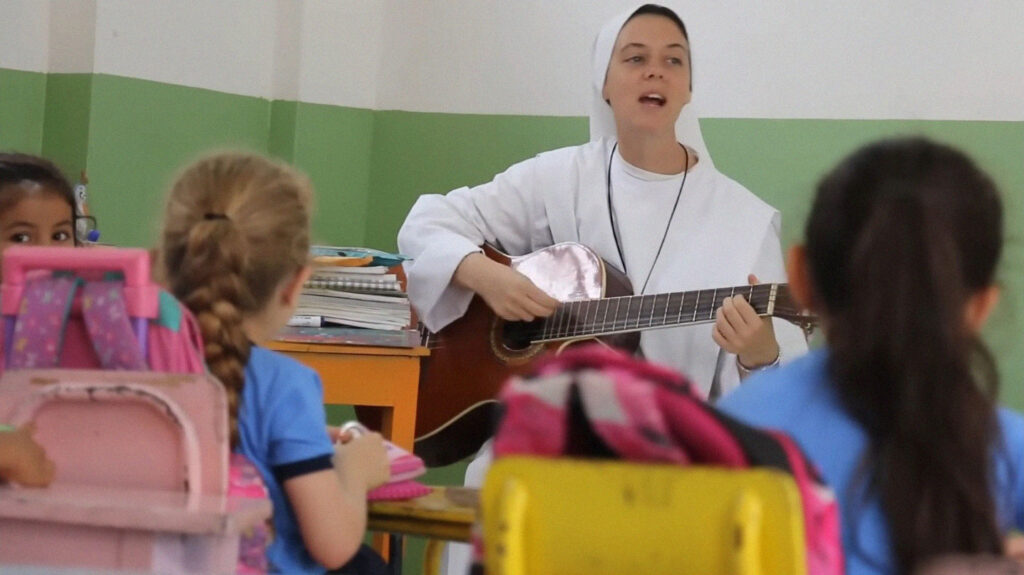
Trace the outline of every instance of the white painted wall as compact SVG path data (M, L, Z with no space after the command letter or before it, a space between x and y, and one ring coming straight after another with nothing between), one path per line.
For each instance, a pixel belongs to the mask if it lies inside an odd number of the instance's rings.
M274 15L273 60L271 64L271 81L269 97L276 99L294 101L299 99L300 72L301 68L303 5L289 0L276 0Z
M590 45L602 21L618 11L601 8L616 3L605 0L433 0L429 1L389 0L384 38L384 58L380 70L378 108L447 112L558 115L582 115L589 100L588 79Z
M634 0L277 0L270 2L231 0L3 0L5 17L0 23L0 67L37 71L106 73L255 96L366 108L458 113L578 115L587 114L590 48L597 30L606 18L637 5ZM814 4L799 0L666 0L688 22L694 53L696 102L707 117L1024 120L1024 34L1017 29L1024 20L1024 0L901 0L897 2L823 0Z
M666 1L687 23L694 52L696 98L704 116L718 117L1024 120L1024 3L1020 0L950 0L939 3L929 0L889 2L825 0L812 3L801 0L721 0L715 1ZM586 115L590 47L601 23L618 12L637 6L637 2L617 0L431 0L390 0L387 17L389 26L380 83L379 107L409 110L523 114Z
M269 97L271 93L276 29L276 3L245 0L157 0L141 2L134 0L99 0L97 8L95 72L144 79L246 95Z
M48 45L49 33L49 3L36 0L2 0L3 18L0 18L0 68L4 68L34 72L44 72L48 70L49 49Z
M381 35L385 25L384 1L380 0L306 0L302 33L302 51L299 99L304 102L340 105L372 109L378 108L378 76L382 68L382 49L385 45Z
M94 69L96 18L97 0L56 0L49 3L48 51L49 55L48 71L58 73L91 73ZM44 7L47 2L37 2Z

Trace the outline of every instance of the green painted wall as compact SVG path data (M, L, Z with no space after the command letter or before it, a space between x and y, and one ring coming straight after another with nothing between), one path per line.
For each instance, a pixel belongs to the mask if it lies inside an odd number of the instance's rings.
M844 156L867 141L900 135L922 135L958 146L972 156L995 180L1004 193L1007 241L999 278L1004 296L985 331L985 340L998 358L1002 381L1002 397L1006 403L1024 411L1024 163L1024 122L833 121L823 120L702 120L702 131L718 167L783 212L783 241L787 247L800 238L817 180Z
M153 244L157 235L164 194L178 169L209 149L240 149L267 152L270 123L270 103L266 100L115 76L94 75L92 87L88 158L91 209L98 217L103 240L120 245L148 246Z
M294 162L296 139L295 135L299 102L278 100L270 103L271 115L268 142L268 153L289 162Z
M293 163L310 175L318 191L313 235L322 243L364 244L373 134L374 111L368 110L269 100L108 75L30 74L3 70L0 76L0 144L3 148L41 153L55 160L73 180L87 167L91 210L99 217L103 240L118 245L147 246L154 243L165 191L180 168L206 151L221 149L243 149L272 154Z
M371 157L374 134L374 112L370 110L300 103L297 110L294 163L309 175L316 187L317 209L313 219L314 240L320 243L360 246L365 243L367 203L369 198Z
M910 134L924 135L954 144L969 152L995 179L1005 194L1008 238L1000 279L1004 289L1002 302L985 332L987 341L1000 359L1004 401L1019 409L1024 409L1024 178L1024 122L960 122L710 119L702 121L702 132L718 167L783 212L783 240L786 248L800 237L817 179L857 146L879 138ZM489 116L392 112L378 112L374 131L372 196L368 215L367 244L393 250L398 227L417 196L424 193L442 193L460 186L485 182L512 163L546 150L587 140L587 126L585 118Z
M42 154L60 165L73 182L78 181L82 171L86 169L89 144L90 116L93 78L92 74L51 74L46 77L45 115L43 131Z
M47 77L45 74L5 69L0 68L0 150L9 151L14 150L27 153L40 153L42 149Z
M369 210L367 217L366 244L384 249L395 249L397 231L409 209L421 193L442 193L461 186L484 183L513 163L530 157L544 150L586 142L588 127L586 118L422 113L380 110L375 117Z
M313 236L320 242L394 249L397 230L417 196L485 182L511 164L545 150L586 141L586 118L424 113L371 110L262 99L107 75L43 74L0 69L0 148L42 153L56 160L74 180L83 167L89 168L91 209L99 218L104 240L121 245L149 246L155 241L166 188L180 167L210 149L239 148L268 153L292 162L310 175L318 192ZM869 140L900 134L922 134L961 146L994 176L1006 195L1008 242L1000 278L1005 295L985 335L1000 360L1005 401L1024 410L1024 218L1024 122L949 122L710 119L702 121L703 134L719 168L784 212L783 238L787 246L799 237L815 181L844 155Z

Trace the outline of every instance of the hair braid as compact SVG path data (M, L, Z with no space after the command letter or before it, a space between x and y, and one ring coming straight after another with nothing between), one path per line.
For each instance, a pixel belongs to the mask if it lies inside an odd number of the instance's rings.
M159 259L172 291L196 315L204 341L204 354L209 369L225 386L228 398L231 445L238 445L238 413L252 344L246 330L246 321L259 315L268 304L277 287L306 263L309 250L309 209L311 191L306 180L285 166L254 155L222 154L201 160L183 172L171 190Z

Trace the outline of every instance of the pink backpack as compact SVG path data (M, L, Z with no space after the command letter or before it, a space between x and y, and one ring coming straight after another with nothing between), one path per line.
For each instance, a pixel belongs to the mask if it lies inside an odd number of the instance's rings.
M504 412L494 439L494 457L514 455L605 457L645 462L710 465L740 468L766 466L790 473L800 491L806 533L808 572L812 575L843 575L844 569L838 506L833 494L793 440L784 434L750 427L720 412L703 400L683 375L600 345L574 347L539 364L531 378L511 378L500 395Z
M205 373L202 336L194 316L176 298L151 281L149 253L143 249L22 247L14 246L3 253L3 283L0 287L0 303L4 320L1 369L30 369L65 368L149 371L169 373ZM268 493L258 471L243 455L233 454L230 461L228 496L268 499ZM267 570L265 550L269 542L269 530L261 525L242 536L238 573L261 573Z
M205 369L200 332L193 316L172 296L151 281L148 252L142 249L15 247L5 250L3 260L3 284L0 293L4 323L3 332L4 368L47 368L52 367L145 370L175 373L203 373Z

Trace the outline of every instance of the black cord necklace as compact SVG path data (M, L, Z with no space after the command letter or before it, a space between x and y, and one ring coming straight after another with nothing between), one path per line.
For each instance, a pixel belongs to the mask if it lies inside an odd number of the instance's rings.
M689 153L686 147L680 144L685 154L685 159L683 177L664 232L656 253L641 290L637 295L641 295L645 292L652 273L658 261L674 218L688 174L689 162ZM623 268L623 273L627 273L626 264L617 229L612 201L612 183L611 179L612 163L617 146L617 141L613 146L609 159L606 177L607 197L612 233Z

